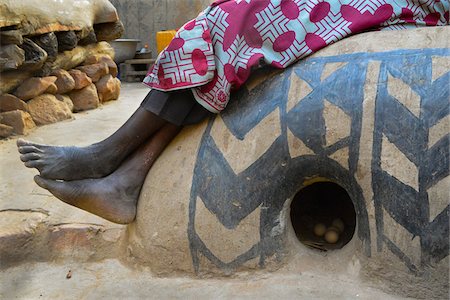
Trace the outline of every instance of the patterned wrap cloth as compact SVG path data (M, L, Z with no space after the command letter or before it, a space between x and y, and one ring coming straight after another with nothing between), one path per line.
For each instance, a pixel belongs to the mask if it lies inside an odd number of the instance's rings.
M191 88L195 98L202 106L214 113L222 111L228 103L231 91L239 88L248 78L252 69L266 63L276 68L285 68L294 62L309 55L326 46L352 34L375 29L405 29L411 27L449 25L449 0L273 0L217 0L196 18L184 25L177 33L166 49L160 53L155 63L144 79L144 83L157 90L168 91Z

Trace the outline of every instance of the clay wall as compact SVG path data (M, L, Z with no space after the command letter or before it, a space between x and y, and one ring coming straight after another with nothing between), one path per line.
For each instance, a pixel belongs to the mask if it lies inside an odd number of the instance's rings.
M348 38L321 51L283 71L263 72L253 77L233 96L226 110L215 118L196 126L188 127L171 143L151 169L140 194L136 223L129 227L130 246L127 253L137 265L147 265L158 275L181 273L232 275L237 271L270 270L282 268L296 272L324 270L336 274L350 272L370 282L380 281L397 293L419 298L440 298L448 289L449 168L448 115L450 53L446 43L450 28L425 28L401 32L372 32ZM323 240L311 238L315 215L296 213L292 205L300 191L323 182L336 184L344 189L352 201L356 224L346 221L344 226L353 230L350 234L351 241L340 250L323 252L314 248ZM310 229L309 236L296 232L295 216ZM321 206L324 218L335 213L344 205L338 204L336 210ZM337 194L330 193L333 204L341 201ZM347 211L338 216L345 220Z

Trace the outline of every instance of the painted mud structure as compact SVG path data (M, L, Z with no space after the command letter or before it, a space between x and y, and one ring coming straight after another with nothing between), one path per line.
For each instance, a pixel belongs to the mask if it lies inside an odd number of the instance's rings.
M330 46L282 71L261 69L235 94L225 112L198 125L186 127L167 148L149 172L140 196L136 221L128 226L76 222L64 220L51 224L47 221L54 211L0 209L0 253L4 278L9 278L9 268L29 262L69 262L73 264L113 259L126 266L134 280L146 272L155 277L215 278L220 282L233 278L251 280L257 275L316 273L338 278L344 273L395 296L429 299L446 299L449 289L450 93L450 27L370 32L351 37ZM109 71L98 78L110 77L116 68L102 60L105 54L111 59L111 48L106 42L121 31L116 11L108 1L70 1L90 6L88 15L82 7L67 18L82 20L82 24L50 22L46 26L30 21L26 38L31 41L38 35L72 31L85 38L96 36L95 42L55 54L55 61L40 61L38 71L53 66L51 72L42 76L25 73L20 81L33 77L45 77L59 70L83 69L84 62L106 65ZM16 94L21 82L14 79L24 71L19 66L2 70L1 99ZM6 30L17 31L21 14L11 15L12 24L0 19L2 40ZM9 6L21 10L16 1L0 1L1 13ZM52 82L41 92L58 95L57 88L49 91ZM0 113L0 123L4 122L9 110ZM100 272L97 276L116 276L113 272ZM28 106L23 106L21 116L30 113ZM74 58L63 65L63 56ZM296 278L295 284L302 288L303 281ZM20 38L11 48L22 46ZM101 34L113 34L102 40ZM54 197L46 201L50 207Z
M172 272L228 274L243 270L260 269L273 270L290 263L300 270L312 265L333 270L333 266L353 264L367 280L382 279L406 294L437 293L448 291L449 219L449 108L450 52L446 41L450 33L448 27L397 32L376 32L359 35L335 44L282 72L262 71L237 93L224 113L200 126L188 129L165 152L150 172L140 198L136 224L130 226L130 254L140 263L147 263L154 272L167 275ZM315 223L322 222L328 227L336 217L342 219L345 227L337 244L329 244L311 234ZM313 252L328 250L328 260L314 256Z

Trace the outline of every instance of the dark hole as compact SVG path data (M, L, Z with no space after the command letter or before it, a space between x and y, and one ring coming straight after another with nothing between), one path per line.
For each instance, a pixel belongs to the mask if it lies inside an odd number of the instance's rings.
M291 221L297 237L305 245L312 248L325 251L329 250L340 249L352 239L356 225L356 215L353 203L345 189L334 183L330 182L318 182L301 189L295 196L291 204ZM325 231L324 235L320 234Z

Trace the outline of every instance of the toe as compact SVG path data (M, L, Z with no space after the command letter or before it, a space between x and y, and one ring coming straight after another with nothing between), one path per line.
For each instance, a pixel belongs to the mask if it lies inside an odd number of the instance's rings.
M22 162L25 162L33 160L37 160L41 158L41 155L37 153L26 153L28 154L24 154L20 155L20 158Z
M20 138L19 138L16 143L18 147L25 146L32 146L45 147L46 145L41 144L33 142Z
M34 146L20 146L18 149L19 153L24 154L33 152L36 153L42 153L44 152L40 149Z
M23 139L20 138L16 141L16 145L19 147L24 146L29 144L29 142Z
M71 205L77 206L76 203L80 199L79 188L78 190L77 185L70 182L54 180L50 179L42 178L44 177L38 175L34 177L34 180L38 186L47 190L57 198L62 201Z
M39 186L45 189L49 189L51 185L50 184L50 183L52 180L45 179L38 175L37 174L34 178L34 180L38 186Z
M48 190L49 191L57 197L60 196L62 188L63 188L65 183L64 182L56 181L58 180L47 179L39 175L34 176L34 180L36 184L43 188Z
M19 138L16 143L16 144L18 147L29 146L41 146L41 145L24 139L20 138Z
M38 169L43 166L43 162L40 160L33 160L29 161L27 161L23 164L27 167L30 168L36 168Z
M34 147L42 149L44 149L48 147L48 145L42 144L37 143L28 141L23 139L18 139L16 143L18 148L23 147Z

